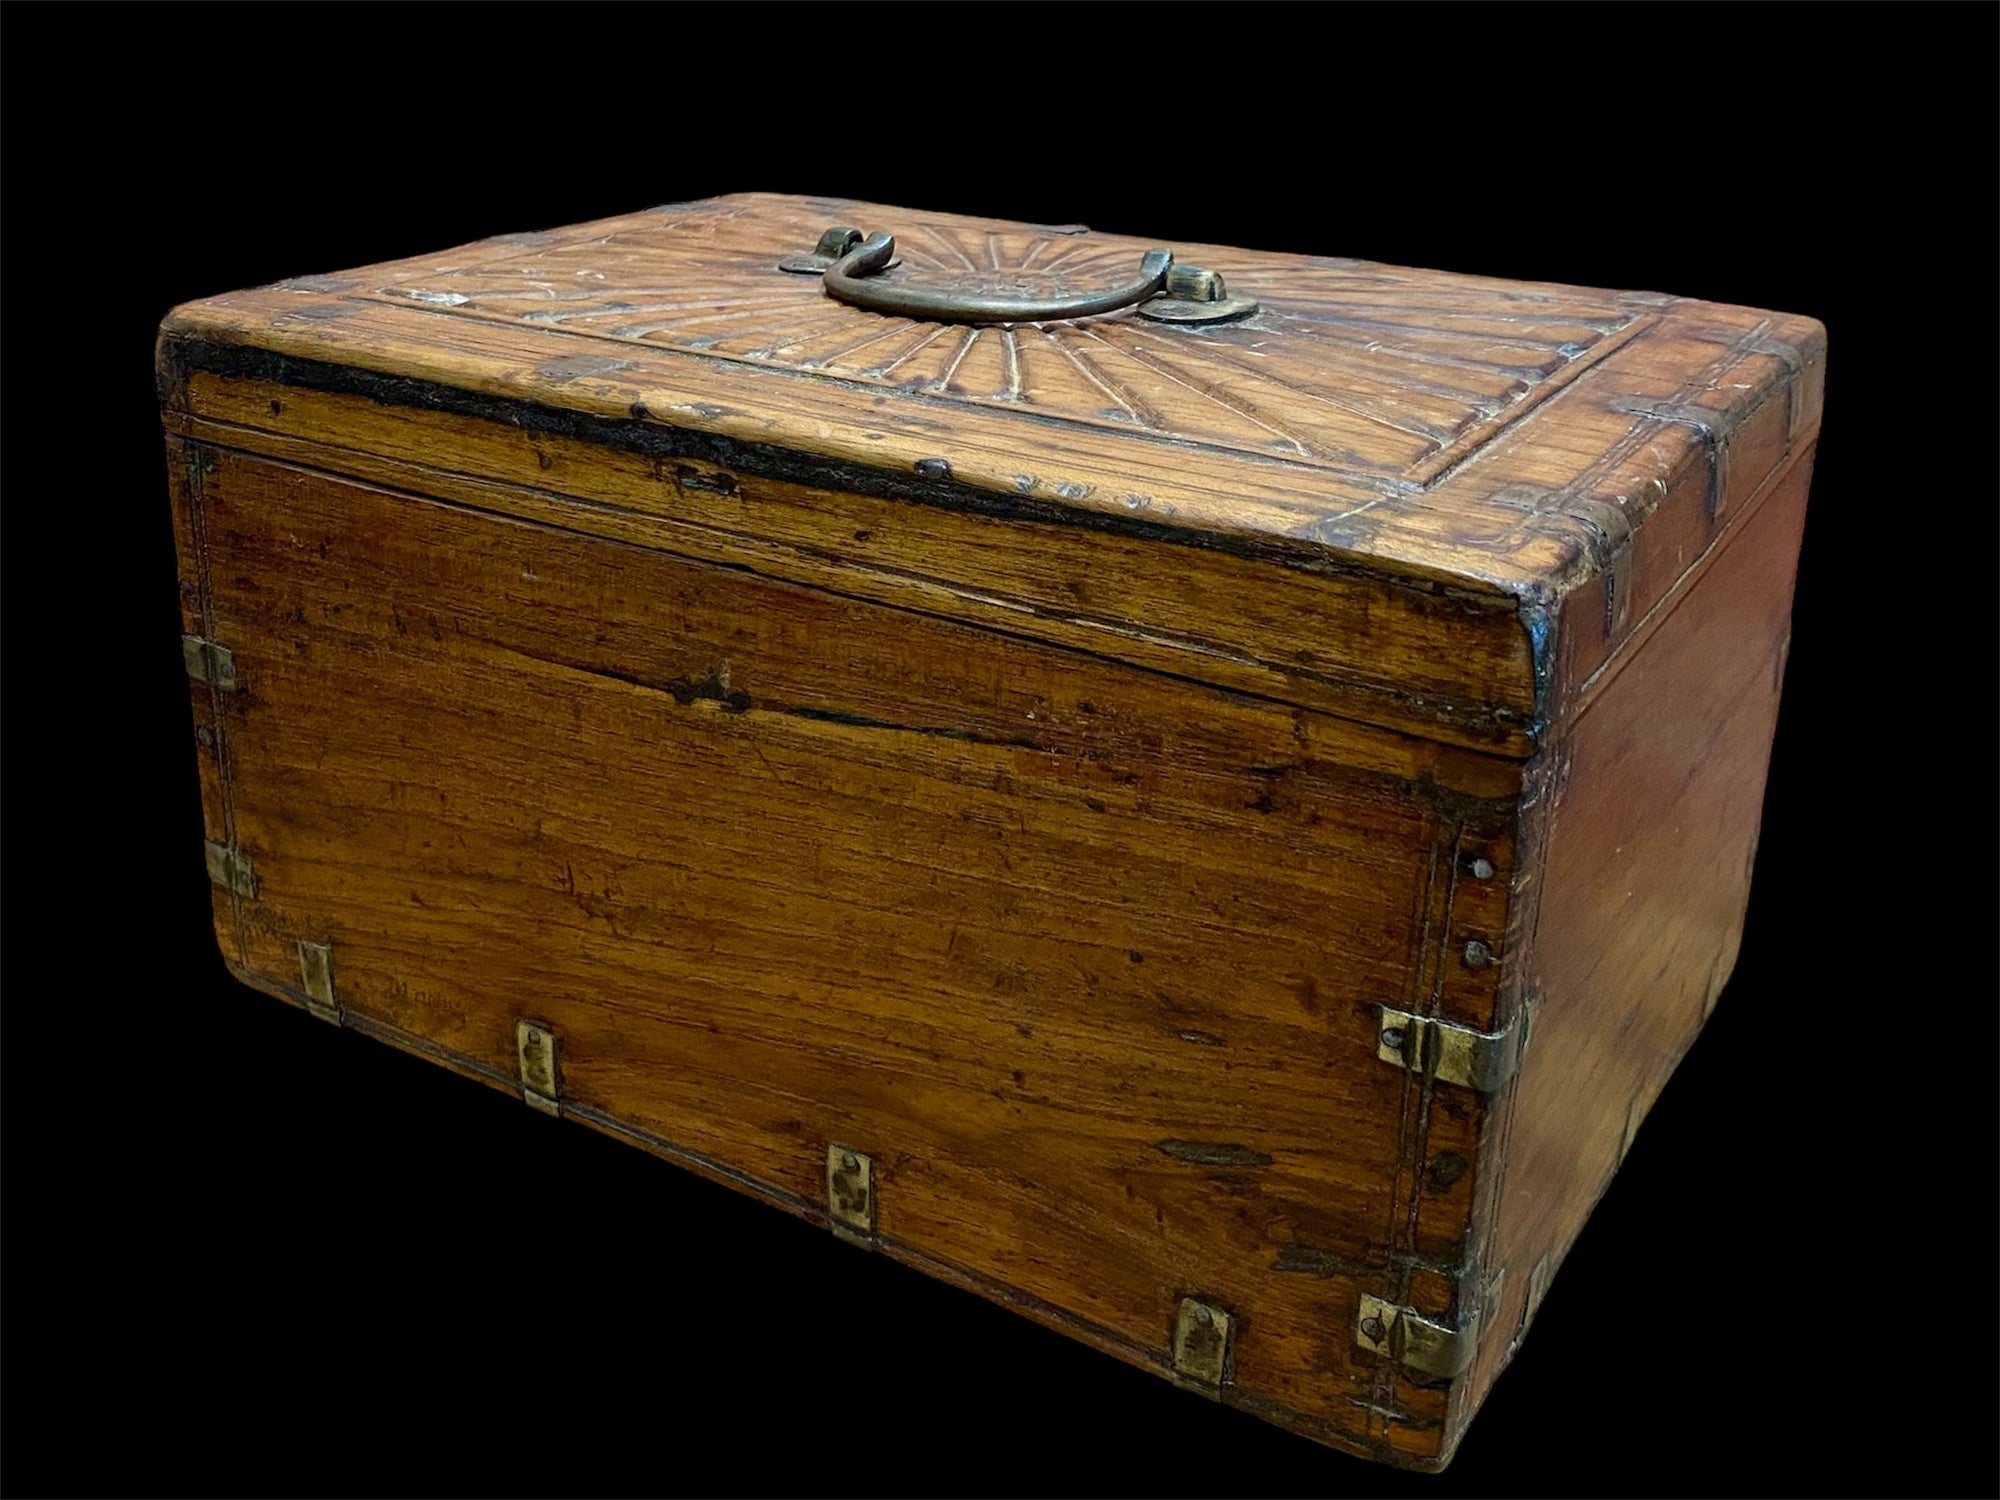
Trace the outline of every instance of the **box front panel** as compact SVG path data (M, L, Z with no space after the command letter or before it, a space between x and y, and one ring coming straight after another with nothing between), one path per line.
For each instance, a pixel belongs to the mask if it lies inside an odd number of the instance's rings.
M1478 1013L1490 978L1439 958L1504 927L1514 769L1507 763L921 614L204 447L191 507L206 551L204 620L232 650L238 682L211 702L234 851L255 870L256 890L218 907L224 953L245 978L302 999L319 984L348 1022L512 1088L524 1074L524 1021L551 1035L559 1108L803 1213L828 1212L830 1145L868 1161L858 1218L851 1177L834 1188L837 1227L1143 1364L1166 1369L1184 1297L1227 1310L1234 1339L1222 1396L1347 1445L1420 1457L1438 1451L1444 1394L1401 1382L1352 1336L1364 1291L1450 1314L1474 1182L1435 1163L1476 1161L1477 1096L1435 1088L1377 1057L1377 1006Z

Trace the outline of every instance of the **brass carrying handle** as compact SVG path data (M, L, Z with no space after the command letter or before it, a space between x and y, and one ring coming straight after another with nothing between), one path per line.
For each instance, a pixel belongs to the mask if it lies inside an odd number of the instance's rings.
M871 311L925 321L964 324L1036 323L1089 317L1133 307L1145 318L1168 323L1205 324L1237 320L1258 311L1256 301L1229 297L1219 274L1176 263L1170 250L1156 249L1143 253L1137 277L1114 287L1062 296L1015 295L874 279L877 273L892 266L896 252L895 238L883 232L862 237L857 230L842 227L826 230L813 254L781 262L781 270L805 274L820 273L827 296Z
M1136 279L1107 289L1057 297L1027 297L926 287L921 285L870 280L895 257L895 240L886 233L872 234L826 269L822 280L828 296L870 310L928 321L975 324L1042 322L1086 317L1110 312L1145 301L1163 290L1174 258L1164 248L1145 252Z

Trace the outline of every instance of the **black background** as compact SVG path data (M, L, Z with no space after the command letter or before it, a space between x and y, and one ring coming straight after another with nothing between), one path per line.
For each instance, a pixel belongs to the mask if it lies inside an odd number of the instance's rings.
M4 1466L10 1492L1992 1493L1994 1486L1995 957L1994 10L1029 9L737 7L674 9L24 10L5 14ZM1830 328L1830 380L1781 719L1743 956L1714 1019L1661 1100L1448 1474L1430 1480L1361 1464L1227 1411L634 1151L235 986L210 935L151 361L152 330L176 301L523 230L754 187L1138 233L1686 295L1812 314Z

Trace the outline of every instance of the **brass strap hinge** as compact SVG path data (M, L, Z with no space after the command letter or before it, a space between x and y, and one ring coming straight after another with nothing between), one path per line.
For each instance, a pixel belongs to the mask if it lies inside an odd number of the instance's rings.
M194 681L209 684L221 691L234 692L238 686L233 655L229 648L198 635L184 634L182 638L183 658L187 673Z
M1501 1031L1488 1033L1433 1018L1421 1017L1386 1006L1380 1010L1378 1025L1378 1058L1417 1073L1482 1092L1496 1091L1512 1078L1517 1068L1525 1039L1525 1022L1519 1018Z
M552 1116L561 1116L560 1082L556 1059L557 1043L554 1033L545 1023L522 1020L517 1025L517 1051L523 1100L534 1110Z
M211 840L204 840L204 846L207 871L212 884L245 898L255 898L258 888L258 879L250 858L237 849Z
M301 940L297 944L299 953L303 988L309 1013L315 1017L338 1025L342 1023L342 1008L334 991L330 945Z
M1451 1379L1464 1371L1473 1362L1482 1322L1476 1311L1458 1329L1446 1326L1378 1297L1364 1293L1359 1302L1354 1337L1359 1348L1388 1355L1407 1370L1430 1378Z

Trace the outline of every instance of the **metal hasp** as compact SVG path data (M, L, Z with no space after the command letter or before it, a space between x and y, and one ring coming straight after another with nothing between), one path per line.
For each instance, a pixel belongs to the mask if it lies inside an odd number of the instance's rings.
M185 634L181 637L184 665L188 675L194 681L211 685L222 691L233 692L238 687L233 654L228 648L198 635Z
M1220 1306L1201 1298L1187 1297L1181 1300L1172 1333L1171 1352L1174 1378L1177 1384L1218 1399L1222 1386L1229 1381L1234 1329L1233 1316Z
M545 1023L524 1020L517 1023L517 1050L523 1099L530 1108L551 1116L560 1116L559 1081L556 1059L557 1042L554 1033Z
M1140 316L1167 323L1199 325L1238 320L1258 312L1255 300L1229 297L1221 275L1198 267L1176 265L1169 250L1145 251L1133 279L1107 288L1067 294L1025 291L1014 274L997 268L982 286L927 286L907 280L876 279L895 264L896 245L893 236L880 232L860 239L858 231L842 226L823 233L813 254L781 261L779 269L799 273L821 270L827 296L872 311L924 321L974 325L1036 323L1084 318L1136 307Z
M1518 1020L1499 1032L1488 1033L1432 1018L1421 1017L1386 1006L1380 1010L1378 1025L1378 1058L1445 1082L1484 1092L1496 1091L1512 1078L1518 1065L1525 1028Z
M309 1014L337 1025L342 1023L342 1010L334 991L330 945L301 940L297 944L299 954L303 989Z
M238 896L255 898L258 888L258 879L251 860L239 850L212 840L204 840L204 849L207 872L211 883Z
M1458 1329L1445 1326L1374 1295L1362 1294L1353 1337L1360 1348L1388 1355L1409 1372L1446 1381L1463 1372L1471 1363L1476 1352L1481 1320L1475 1312Z
M870 1156L834 1142L828 1145L826 1153L827 1206L829 1225L837 1237L864 1247L874 1246L876 1208Z

